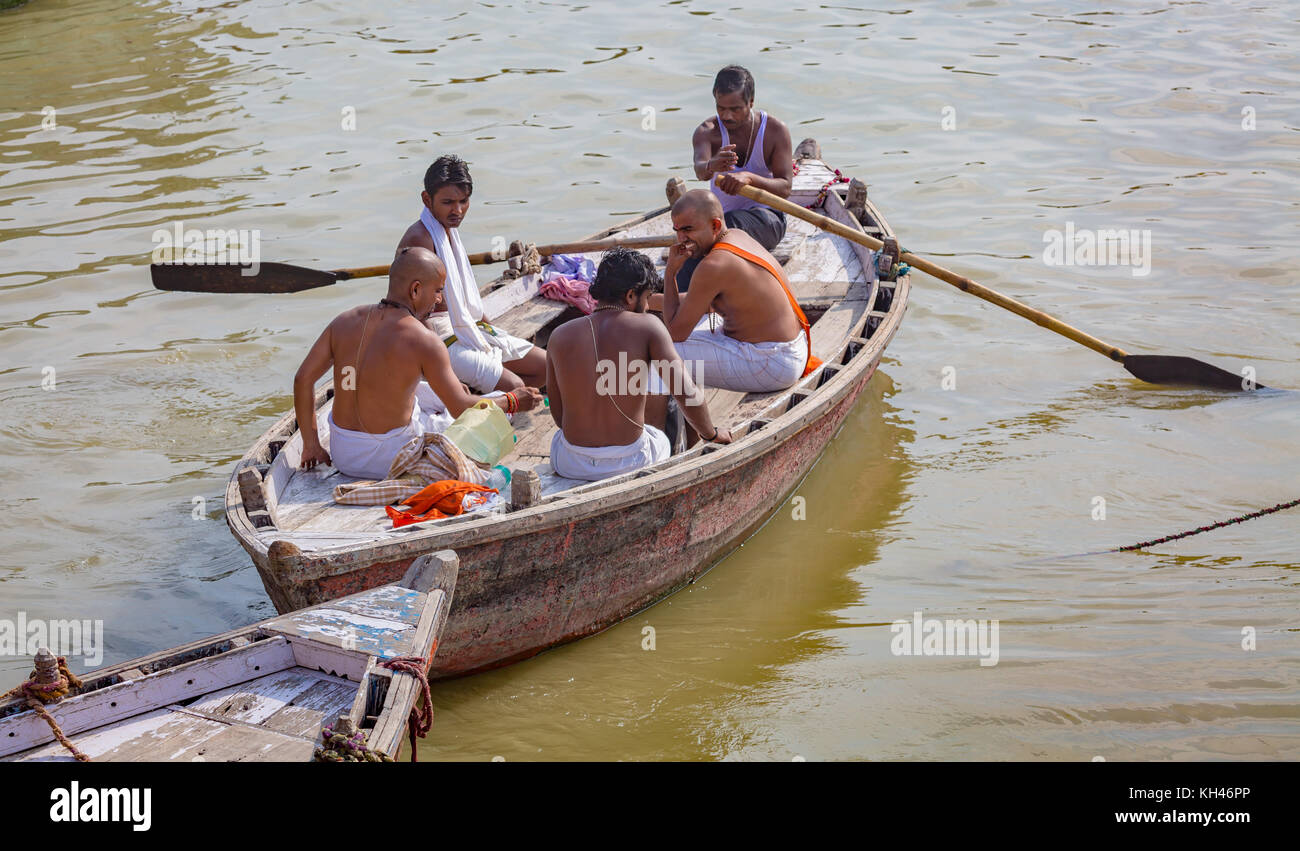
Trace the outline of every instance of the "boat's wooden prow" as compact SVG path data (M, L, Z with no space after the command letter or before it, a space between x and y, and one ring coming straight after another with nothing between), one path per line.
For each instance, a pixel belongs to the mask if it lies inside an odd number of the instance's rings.
M304 761L313 759L326 724L363 732L367 749L392 759L399 754L408 718L424 690L424 676L447 622L458 574L458 559L452 551L440 551L416 559L400 584L379 587L166 652L128 662L86 676L78 693L44 706L62 734L93 761ZM72 760L48 722L19 698L0 703L0 758L16 761Z

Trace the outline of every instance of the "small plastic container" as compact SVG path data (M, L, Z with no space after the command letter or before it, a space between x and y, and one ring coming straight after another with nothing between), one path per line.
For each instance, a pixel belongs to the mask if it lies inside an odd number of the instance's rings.
M483 464L494 464L513 447L516 438L513 428L498 405L486 400L482 400L473 407L465 410L444 432L445 436L470 458Z

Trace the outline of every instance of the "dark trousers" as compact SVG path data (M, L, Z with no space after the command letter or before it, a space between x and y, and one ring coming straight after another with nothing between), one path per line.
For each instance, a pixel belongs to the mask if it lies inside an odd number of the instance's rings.
M724 219L727 227L743 230L752 237L766 250L770 251L783 239L786 229L786 213L762 206L725 213ZM688 289L692 275L701 260L692 258L685 261L677 276L677 284L679 292L684 294Z

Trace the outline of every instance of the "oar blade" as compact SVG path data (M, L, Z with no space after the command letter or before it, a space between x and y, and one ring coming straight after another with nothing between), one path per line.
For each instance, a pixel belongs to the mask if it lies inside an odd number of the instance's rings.
M316 270L288 264L274 263L262 263L257 266L255 274L249 274L255 267L229 264L210 264L156 263L151 265L152 284L159 290L216 293L291 293L332 284L344 277L335 272Z
M1137 378L1155 384L1195 387L1240 392L1263 388L1262 384L1254 383L1242 376L1190 357L1154 355L1127 355L1123 361L1124 367Z

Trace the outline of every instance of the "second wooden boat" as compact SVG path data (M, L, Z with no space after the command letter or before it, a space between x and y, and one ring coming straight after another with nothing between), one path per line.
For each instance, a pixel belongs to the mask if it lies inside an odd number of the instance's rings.
M792 218L784 241L774 250L812 327L812 349L825 364L785 392L745 394L713 389L707 393L713 420L737 435L730 446L704 444L629 475L590 484L560 479L549 469L549 445L555 427L544 410L517 419L518 444L504 463L515 471L515 500L503 511L468 514L394 530L383 509L335 505L331 496L334 485L352 480L330 467L300 472L301 440L292 411L275 423L238 463L227 490L225 508L230 530L250 554L276 607L285 612L395 580L422 553L453 548L461 558L460 583L447 634L430 676L461 675L510 663L607 628L693 581L760 527L803 479L844 422L902 321L910 286L908 276L881 280L872 251ZM802 145L791 200L881 239L895 236L863 188L846 202L833 172L807 143ZM544 346L551 329L581 313L537 294L540 276L498 281L484 297L485 311L501 327ZM589 237L638 237L672 233L666 207ZM322 444L327 448L332 389L325 384L315 399Z
M0 759L7 761L72 761L73 750L55 739L59 733L89 761L179 761L302 762L317 758L365 760L367 751L382 762L399 757L411 713L424 692L423 672L446 625L458 576L455 553L439 553L417 559L399 584L384 586L88 674L71 693L34 710L25 694L0 701ZM38 653L33 694L41 694L42 667L59 693L67 687L66 671L49 670L54 657ZM342 736L327 747L321 732L326 727Z

